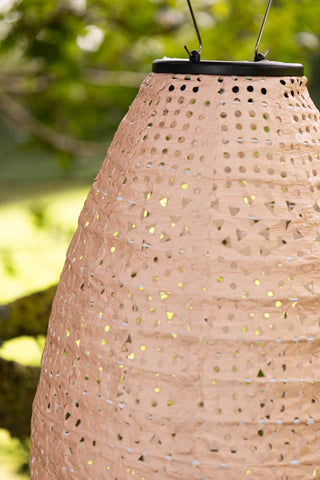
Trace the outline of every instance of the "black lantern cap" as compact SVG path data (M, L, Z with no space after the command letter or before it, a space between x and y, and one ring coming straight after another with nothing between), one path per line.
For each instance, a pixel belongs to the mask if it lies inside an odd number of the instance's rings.
M194 27L199 41L199 48L190 52L186 44L184 47L189 56L189 60L165 57L154 61L152 67L152 71L156 73L191 74L217 75L252 76L304 76L304 68L302 64L294 63L285 63L265 60L268 50L263 53L259 53L259 45L262 34L270 8L272 0L268 0L267 6L255 47L254 62L244 61L201 61L202 41L190 0L187 0Z
M152 65L152 71L155 73L192 74L217 75L255 76L304 76L304 68L302 64L296 63L286 63L264 60L254 62L244 61L202 61L194 62L189 60L170 58L156 59Z

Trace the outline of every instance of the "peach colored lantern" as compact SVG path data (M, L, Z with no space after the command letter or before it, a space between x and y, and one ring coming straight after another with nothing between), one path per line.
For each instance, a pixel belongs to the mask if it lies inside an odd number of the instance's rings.
M319 113L308 94L301 66L267 62L253 63L164 61L154 63L154 72L147 77L116 134L79 218L79 226L70 246L53 307L42 363L41 377L33 408L31 455L32 479L113 480L238 480L249 479L296 480L320 478L320 439L319 418L320 388L320 329L319 325L320 251Z

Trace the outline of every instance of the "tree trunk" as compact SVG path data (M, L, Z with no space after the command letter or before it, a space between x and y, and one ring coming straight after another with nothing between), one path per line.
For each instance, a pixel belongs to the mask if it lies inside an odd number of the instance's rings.
M17 363L0 358L0 427L9 430L10 434L22 440L26 438L30 435L30 422L32 410L32 403L36 390L39 378L40 370L38 367L24 366Z

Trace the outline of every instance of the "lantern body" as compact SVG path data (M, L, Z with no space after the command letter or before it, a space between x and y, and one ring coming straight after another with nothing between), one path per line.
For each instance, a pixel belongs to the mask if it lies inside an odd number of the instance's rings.
M31 455L32 479L123 480L235 480L250 479L296 480L320 478L319 404L320 400L319 273L320 210L319 195L319 114L307 93L305 78L213 76L149 74L128 112L121 123L87 199L68 253L53 307L42 362L41 376L33 408Z

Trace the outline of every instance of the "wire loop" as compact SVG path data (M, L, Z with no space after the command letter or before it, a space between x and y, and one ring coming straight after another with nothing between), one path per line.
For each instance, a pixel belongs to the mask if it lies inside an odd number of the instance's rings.
M270 50L266 50L263 54L258 51L259 45L264 28L266 21L270 8L272 0L269 0L267 6L266 10L259 33L255 47L255 50L254 61L257 62L264 60L269 51Z
M190 0L187 0L191 16L193 21L194 27L195 28L199 43L199 49L197 50L193 50L190 52L186 44L184 47L187 52L189 56L189 60L192 62L196 63L200 62L200 55L202 48L202 42L199 30L197 24L194 14L191 4Z

